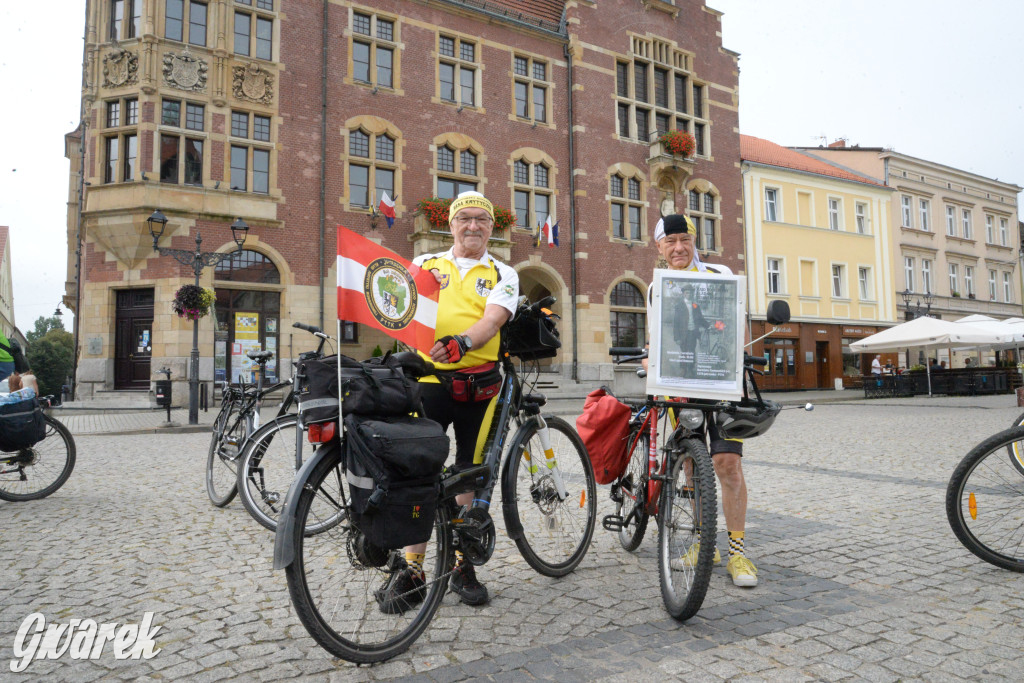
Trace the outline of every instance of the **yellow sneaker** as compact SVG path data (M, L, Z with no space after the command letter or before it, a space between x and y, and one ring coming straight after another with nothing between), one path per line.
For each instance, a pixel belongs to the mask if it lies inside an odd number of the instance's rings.
M734 585L742 587L754 587L758 583L756 566L749 559L742 555L733 555L727 563L727 571L731 575Z
M677 570L683 570L695 567L700 549L700 542L693 544L686 553L679 558L673 559L670 563L671 568ZM715 547L712 563L716 565L721 563L721 556L718 548Z

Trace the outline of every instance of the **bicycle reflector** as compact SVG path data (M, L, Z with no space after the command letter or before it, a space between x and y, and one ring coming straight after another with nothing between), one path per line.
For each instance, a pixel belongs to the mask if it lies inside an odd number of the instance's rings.
M336 432L337 422L328 422L308 425L307 438L310 443L325 443L333 439Z

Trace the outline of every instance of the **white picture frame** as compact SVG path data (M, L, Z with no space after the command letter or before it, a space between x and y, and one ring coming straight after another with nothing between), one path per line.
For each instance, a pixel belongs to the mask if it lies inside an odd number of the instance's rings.
M650 300L650 340L647 394L718 400L740 400L743 394L743 363L746 303L746 285L744 276L706 272L655 269Z

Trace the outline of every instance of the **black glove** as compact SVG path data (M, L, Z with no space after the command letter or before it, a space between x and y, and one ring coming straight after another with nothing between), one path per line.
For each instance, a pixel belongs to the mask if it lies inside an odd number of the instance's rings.
M466 342L464 335L449 335L437 340L440 343L445 347L449 357L448 363L455 363L461 360L469 350L469 346Z

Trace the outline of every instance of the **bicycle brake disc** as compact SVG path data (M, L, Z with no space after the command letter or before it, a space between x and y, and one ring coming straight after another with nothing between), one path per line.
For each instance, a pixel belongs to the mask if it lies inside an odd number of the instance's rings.
M493 554L496 539L494 524L487 510L479 507L463 511L461 515L462 522L454 525L459 541L459 548L462 552L464 557L473 565L480 566L486 563Z

